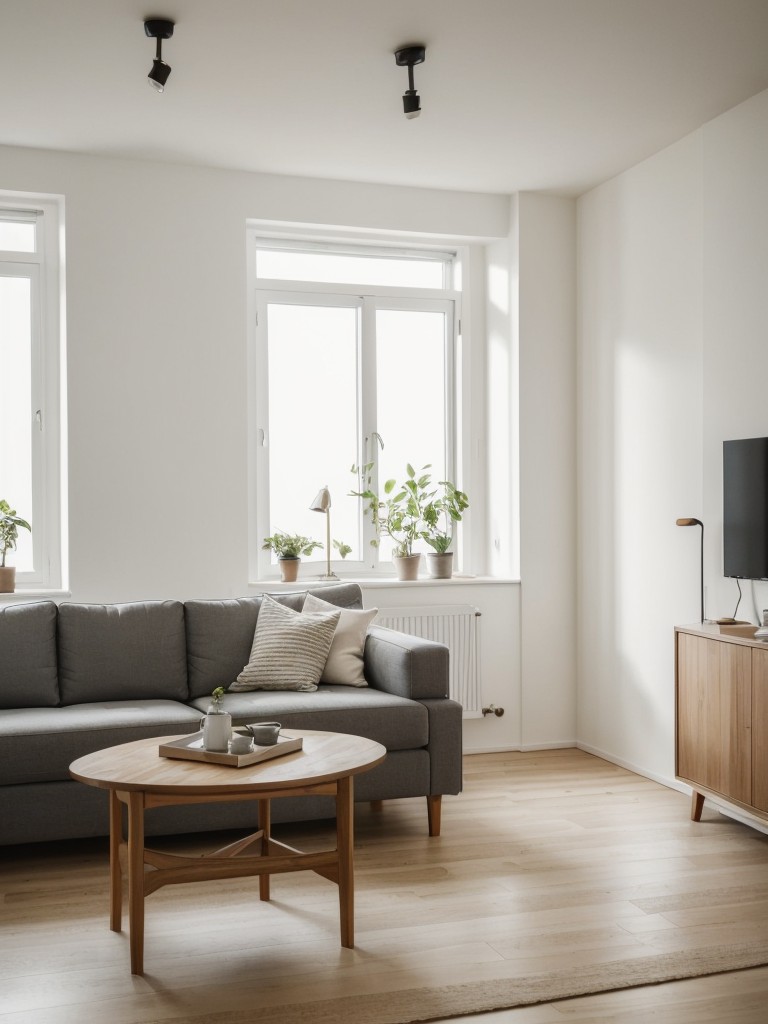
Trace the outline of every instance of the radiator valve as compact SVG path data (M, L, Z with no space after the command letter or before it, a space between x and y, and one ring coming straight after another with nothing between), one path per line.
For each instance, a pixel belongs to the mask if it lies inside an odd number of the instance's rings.
M504 708L497 707L492 703L486 707L482 707L482 713L484 717L491 714L495 715L496 717L500 717L504 715Z

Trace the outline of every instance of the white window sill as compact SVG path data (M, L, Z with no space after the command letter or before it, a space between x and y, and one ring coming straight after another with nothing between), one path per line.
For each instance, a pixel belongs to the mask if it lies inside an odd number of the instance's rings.
M4 593L0 594L0 603L10 603L35 602L49 599L54 601L71 596L71 592L67 590L43 589L25 589L18 589L12 593Z
M248 587L261 591L266 590L293 591L345 583L354 583L363 588L374 589L437 587L454 587L478 585L487 586L519 584L519 580L514 578L461 575L455 575L448 579L436 579L425 577L412 581L402 581L392 577L343 577L336 580L329 580L319 577L301 576L295 582L285 583L278 579L266 579L248 583Z

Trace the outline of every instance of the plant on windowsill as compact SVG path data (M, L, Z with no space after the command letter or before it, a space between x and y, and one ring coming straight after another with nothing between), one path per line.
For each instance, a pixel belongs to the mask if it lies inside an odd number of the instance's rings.
M316 549L324 547L321 543L301 535L290 535L278 530L272 536L264 538L262 549L271 550L277 555L283 582L293 582L297 579L301 557L303 555L308 556Z
M424 511L436 493L428 490L432 481L428 472L429 465L422 467L418 475L410 463L406 467L406 479L399 486L394 478L384 483L384 497L380 497L371 487L373 462L362 466L362 477L365 486L361 490L350 492L354 496L362 498L365 503L364 512L370 515L377 535L372 544L378 546L381 534L390 537L394 545L392 558L398 578L402 580L417 580L421 555L413 550L413 544L424 536ZM357 472L357 467L353 467L353 472Z
M352 547L343 541L339 540L333 540L333 547L338 551L341 558L344 559L351 553Z
M6 566L6 553L16 548L19 527L32 531L29 523L18 515L5 499L0 499L0 593L13 593L15 589L16 566Z
M453 538L453 524L461 521L463 513L469 506L468 496L449 481L440 481L439 485L444 489L441 496L428 503L424 510L424 519L426 526L423 534L425 541L435 550L426 555L431 578L442 579L451 577L453 569L453 552L448 550Z

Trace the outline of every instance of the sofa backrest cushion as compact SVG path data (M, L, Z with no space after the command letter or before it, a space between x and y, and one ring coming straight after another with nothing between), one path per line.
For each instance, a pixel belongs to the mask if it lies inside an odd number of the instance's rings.
M59 703L56 640L57 606L52 600L0 607L0 709L35 707L56 707Z
M190 698L195 699L209 695L218 686L228 687L249 662L262 597L247 598L211 600L190 600L185 603L187 646ZM272 593L273 599L297 611L302 611L306 593L312 593L339 607L362 608L362 592L357 584L340 584L293 592Z
M185 603L186 634L190 698L195 699L209 695L218 686L229 686L248 661L261 601L259 597L218 600L190 600Z
M59 606L58 633L59 681L62 705L115 700L158 699L187 700L189 696L187 680L185 627L183 604L177 601L149 601L107 605L63 603Z

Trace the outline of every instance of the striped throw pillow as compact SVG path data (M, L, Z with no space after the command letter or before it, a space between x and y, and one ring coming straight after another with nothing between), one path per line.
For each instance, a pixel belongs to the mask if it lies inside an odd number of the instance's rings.
M301 614L264 595L258 617L249 661L229 688L230 693L257 690L281 690L312 691L316 690L329 653L340 612Z

